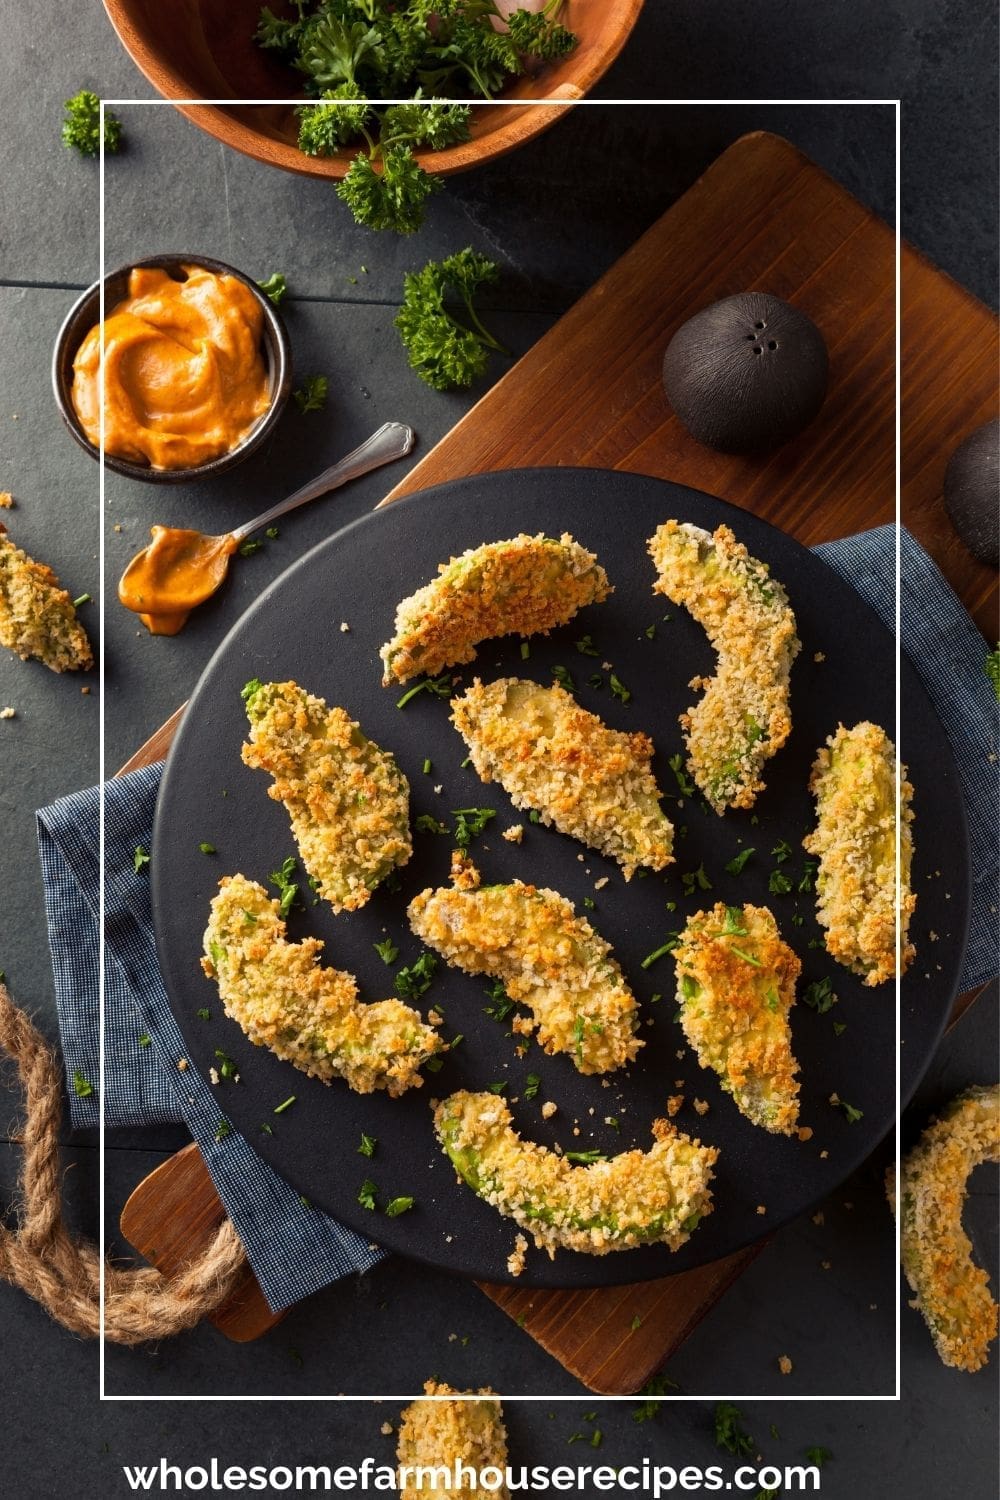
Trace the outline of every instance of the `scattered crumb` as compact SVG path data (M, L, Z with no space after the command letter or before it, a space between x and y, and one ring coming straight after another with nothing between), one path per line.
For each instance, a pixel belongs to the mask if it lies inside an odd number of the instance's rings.
M709 1112L710 1106L708 1102L697 1098L694 1101L694 1108L697 1114L703 1116Z
M123 528L121 523L115 523L113 530L117 533L122 533Z
M939 939L938 934L934 930L930 930L928 934L929 941L933 942L937 942Z
M525 1237L519 1234L515 1240L515 1247L507 1261L507 1268L510 1275L515 1276L520 1275L524 1269L527 1246L527 1241Z
M341 622L339 629L342 633L346 633L350 631L350 625L346 622Z
M876 1303L870 1303L869 1306L869 1310L877 1310L878 1304Z
M453 1342L457 1341L458 1337L457 1333L453 1332L448 1335L448 1341Z
M601 665L603 671L609 671L613 670L613 664L608 661L604 661Z
M675 1058L678 1060L683 1060L686 1054L686 1049L678 1049L675 1053Z
M557 1112L557 1105L551 1101L547 1101L542 1104L540 1113L543 1119L551 1119Z
M81 694L86 696L91 694L91 688L89 685L85 685L81 687Z
M574 1125L572 1134L573 1133L574 1137L580 1137L581 1132L578 1126Z
M822 1260L820 1264L821 1264L822 1269L827 1270L831 1269L832 1263L828 1260Z
M825 1224L825 1214L821 1211L819 1211L811 1217L814 1225L821 1226Z
M684 1081L681 1077L681 1079L674 1079L674 1088L680 1089L684 1087Z
M666 1105L667 1114L669 1118L674 1118L684 1104L684 1096L681 1094L676 1094L668 1097Z
M7 720L14 719L16 715L16 711L12 706L7 706L0 710L0 719Z
M756 1208L756 1213L761 1216L766 1215L767 1210L765 1205L760 1204Z
M384 1436L389 1436L393 1434L394 1430L392 1424L387 1421L380 1426L380 1433Z
M602 890L609 882L609 877L605 876L594 882L594 890Z
M853 1209L854 1205L852 1201L844 1201L843 1206L845 1210L849 1211Z
M828 1103L832 1106L837 1107L840 1103L839 1095L834 1091L829 1097Z
M443 788L443 784L438 784L433 787L433 792L437 795L441 795Z
M213 1066L209 1070L210 1081L212 1085L218 1085L220 1081L220 1076L217 1069Z
M811 1139L814 1133L811 1127L806 1126L804 1127L799 1127L797 1131L797 1137L800 1142L805 1142Z
M188 1062L186 1058L182 1057L177 1062L177 1071L183 1072L187 1070L188 1066Z
M827 1159L829 1154L827 1149L825 1149L820 1152L820 1159Z
M435 1009L431 1009L428 1013L428 1020L431 1025L437 1026L443 1024L444 1018L442 1014Z
M524 834L524 828L522 824L515 824L504 830L501 836L506 841L513 844L521 844Z
M792 1372L793 1366L791 1359L786 1355L781 1355L777 1361L779 1370L782 1375L787 1375Z
M826 660L825 654L821 651L817 651L813 657L814 663L820 663Z
M8 492L0 492L0 508L7 509L13 508L14 504L13 496Z

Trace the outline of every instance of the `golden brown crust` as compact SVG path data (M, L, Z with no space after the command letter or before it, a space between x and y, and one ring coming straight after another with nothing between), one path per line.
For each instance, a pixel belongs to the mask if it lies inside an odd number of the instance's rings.
M320 965L323 941L310 937L297 944L288 942L277 899L272 901L261 886L239 874L224 878L213 901L204 940L203 971L216 982L226 1014L236 1021L254 1044L264 1046L304 1072L327 1083L340 1076L359 1094L383 1088L391 1097L422 1084L419 1067L444 1044L416 1011L394 998L366 1004L358 999L357 983L350 974Z
M530 680L504 677L484 685L478 678L452 705L452 719L468 746L473 765L483 782L499 781L517 808L539 811L541 821L618 861L628 880L639 865L658 870L672 862L673 828L660 806L661 795L651 769L653 745L647 734L615 731L578 704L559 684L544 688Z
M987 1362L990 1343L998 1336L998 1307L989 1290L988 1273L973 1262L971 1243L961 1224L969 1174L981 1163L1000 1161L1000 1086L972 1088L951 1102L927 1127L915 1148L901 1162L901 1189L897 1205L892 1170L886 1175L889 1200L900 1214L902 1263L918 1308L924 1317L944 1365L974 1372Z
M863 978L869 988L893 978L896 973L896 753L883 729L865 720L849 730L841 724L817 754L809 784L817 803L817 828L803 840L803 847L820 861L816 881L818 921L825 930L826 949L836 960ZM912 787L903 775L900 786L902 825L900 836L901 891L900 902L902 973L906 970L916 951L908 938L908 925L917 900L909 887L912 852Z
M474 660L479 642L510 634L544 634L571 619L585 605L603 601L611 591L606 574L595 558L566 532L558 539L521 534L510 540L484 544L440 565L438 577L398 604L393 638L381 648L384 686L423 674L433 676L447 668Z
M23 660L38 659L55 672L92 669L94 662L89 640L78 619L70 594L62 588L56 575L47 565L36 562L13 544L0 524L0 643L13 651Z
M795 999L795 986L801 967L799 959L779 935L774 917L766 907L729 907L719 902L710 911L697 913L689 919L674 954L678 977L677 995L684 1034L696 1050L699 1063L717 1073L744 1116L772 1133L795 1134L798 1120L798 1065L792 1053L788 1016Z
M790 734L789 681L790 666L800 648L794 618L784 588L771 577L767 565L752 557L724 524L711 534L692 524L669 520L658 529L648 546L659 576L653 588L689 611L704 628L719 658L714 678L695 678L689 686L706 689L703 699L680 716L689 752L687 766L708 801L720 815L727 807L750 808L765 784L761 774L764 763L780 749Z

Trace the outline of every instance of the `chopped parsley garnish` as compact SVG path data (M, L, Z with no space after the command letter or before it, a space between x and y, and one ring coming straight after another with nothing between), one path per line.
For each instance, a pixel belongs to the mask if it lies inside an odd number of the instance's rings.
M528 819L531 824L539 824L541 821L541 815L537 810L531 809L528 814Z
M612 671L609 678L609 685L613 696L619 699L623 704L627 704L630 700L632 696L631 692Z
M726 864L726 874L743 874L745 866L752 853L756 853L758 851L751 846L750 849L741 849L738 854Z
M675 931L669 933L666 942L661 946L647 955L641 962L641 968L648 969L655 962L675 949L680 941L680 933Z
M280 534L278 526L270 526L265 530L265 535L268 539L273 540L277 539Z
M998 701L1000 701L1000 645L998 648L988 653L985 660L984 669L987 676L993 685Z
M499 1081L488 1085L488 1091L496 1095L502 1095L508 1086L507 1081Z
M219 944L214 941L210 941L208 945L211 959L217 972L226 956L226 950Z
M496 818L496 811L491 808L465 808L453 810L453 815L456 820L454 835L455 843L461 848L468 847L472 840L483 832L489 822Z
M138 1039L138 1044L144 1048L150 1046L152 1038L148 1034L143 1034Z
M631 1321L630 1326L631 1331L636 1331L642 1324L643 1320L641 1315L636 1314Z
M593 1149L580 1152L576 1152L568 1151L563 1154L566 1160L588 1165L593 1164L599 1161L604 1161L608 1159L605 1153Z
M199 1008L196 1013L199 1019L206 1021L210 1020L211 1016L211 1011L207 1008Z
M537 1095L539 1091L541 1081L540 1076L530 1072L527 1077L523 1092L523 1096L525 1100L533 1100Z
M91 1096L94 1092L93 1086L79 1070L74 1070L73 1077L73 1089L77 1097L84 1098Z
M299 886L292 878L297 868L297 860L290 856L284 860L280 869L271 873L268 878L270 883L280 892L279 915L282 919L286 919L298 898Z
M238 550L241 557L249 557L261 550L265 543L258 539L248 539L239 546Z
M401 709L416 696L420 693L425 691L436 697L445 698L450 698L452 691L452 684L450 675L446 673L436 678L425 678L409 689L402 696L396 703L396 708Z
M681 877L685 895L692 895L696 887L703 891L712 890L712 884L705 871L703 863L694 871L683 873Z
M272 1127L269 1123L265 1122L259 1125L259 1131L269 1136L273 1136L274 1132Z
M768 888L772 894L788 894L792 889L792 881L782 870L775 870L770 873Z
M756 967L762 967L762 963L760 959L731 943L730 951L748 963Z
M773 858L774 856L780 865L789 858L792 852L791 847L785 840L781 840L771 851Z
M64 145L77 150L82 156L98 157L102 138L99 97L91 90L82 89L64 103L66 114L61 130L61 137ZM122 139L122 122L113 114L105 109L103 128L103 145L106 153L114 154L119 151Z
M376 1202L377 1186L369 1179L365 1179L358 1192L357 1199L359 1205L370 1211L375 1211L377 1206Z
M810 983L803 992L802 999L805 1004L820 1014L828 1012L837 1001L839 997L832 991L832 983L828 976L823 979Z
M423 774L427 775L431 774L432 768L432 762L430 758L424 758L422 765L422 770Z
M134 868L137 873L144 867L150 863L151 856L142 845L136 847L134 854Z
M514 1008L515 1002L508 997L502 981L496 981L491 989L487 991L492 1003L484 1009L484 1013L499 1022L504 1022Z
M743 912L741 908L727 905L724 925L722 930L724 935L735 935L742 936L747 935L747 929L743 924Z
M241 697L245 705L249 705L250 701L263 686L261 679L257 678L253 678L245 684L241 691Z
M220 1143L226 1139L232 1132L232 1128L230 1124L225 1118L219 1120L216 1128L214 1137L216 1142Z
M89 592L81 595L74 599L72 602L74 608L78 608L84 604L92 601L92 596Z
M396 1217L410 1210L414 1205L415 1199L411 1196L399 1196L390 1200L384 1211L387 1217Z
M391 938L387 938L382 941L374 943L373 946L383 962L389 965L393 964L398 956L399 951L398 947Z
M741 1411L730 1403L720 1403L715 1407L714 1422L714 1438L718 1447L738 1457L748 1456L753 1453L755 1446L754 1439L742 1426Z
M328 378L324 375L312 375L305 377L304 388L293 391L293 396L300 413L304 414L309 412L322 410L325 406L327 400L329 384Z
M645 632L644 632L647 639L651 640L655 639L657 626L655 622L646 627Z
M578 640L574 643L576 649L581 655L593 657L597 657L600 653L595 647L591 636L588 634Z
M267 298L277 307L287 293L287 285L284 273L276 272L265 280L258 281L257 285Z
M599 673L593 673L588 679L588 685L593 689L601 689L603 686L603 676Z
M818 1468L822 1468L826 1462L834 1456L832 1451L822 1446L816 1446L805 1449L805 1457L812 1464Z
M585 908L591 910L595 909L596 904L592 897L586 896L582 898L582 903Z
M843 1111L849 1124L856 1123L863 1118L863 1111L851 1105L846 1101L842 1099L838 1099L839 1106Z
M216 1048L214 1054L218 1061L218 1071L220 1079L226 1082L237 1081L239 1076L238 1066L234 1060L225 1053L222 1049Z
M810 892L814 889L817 864L815 861L805 861L803 869L803 874L796 888L798 893L802 894L806 894Z
M440 835L449 833L449 827L429 814L424 813L418 816L414 821L414 825L417 831L422 831Z
M551 668L552 674L559 686L569 693L575 692L575 685L572 677L568 670L562 665L556 665Z
M681 753L676 753L668 758L668 764L674 775L680 792L685 796L694 795L695 788L693 783L684 771Z
M372 1158L375 1154L377 1143L377 1139L362 1132L361 1139L361 1143L357 1149L358 1153L368 1158Z
M199 842L199 849L202 854L209 855L213 855L217 853L217 850L215 846L208 842Z
M840 1036L846 1031L847 1027L846 1023L837 1021L833 1021L832 1024L835 1035Z
M399 998L410 1000L419 999L429 988L438 964L437 955L424 951L412 965L402 968L396 975L396 990Z
M661 1373L653 1376L640 1390L639 1395L649 1398L631 1412L633 1421L640 1424L655 1418L661 1409L662 1403L658 1398L668 1394L679 1389L677 1383Z

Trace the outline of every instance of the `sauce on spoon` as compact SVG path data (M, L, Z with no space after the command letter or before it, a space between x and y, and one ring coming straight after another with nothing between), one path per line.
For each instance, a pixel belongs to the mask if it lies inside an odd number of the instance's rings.
M133 558L120 579L118 593L121 604L136 613L153 635L174 635L182 629L191 611L214 594L225 578L230 558L238 546L238 538L232 534L211 537L194 530L175 529L154 525L151 529L153 541Z

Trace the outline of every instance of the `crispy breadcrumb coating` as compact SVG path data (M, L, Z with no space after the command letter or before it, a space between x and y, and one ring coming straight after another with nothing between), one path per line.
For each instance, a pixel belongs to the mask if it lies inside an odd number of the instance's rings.
M412 852L409 818L409 784L392 755L369 740L341 707L331 707L293 682L252 685L243 690L251 726L249 740L241 750L246 765L267 771L275 778L268 794L285 805L306 870L318 883L317 889L336 912L356 910L365 905L374 889L395 867L406 863Z
M901 1193L896 1197L893 1168L887 1172L886 1190L894 1210L900 1212L902 1265L915 1297L913 1305L923 1314L943 1364L973 1373L987 1363L990 1343L998 1337L998 1307L989 1290L989 1274L973 1262L971 1243L961 1224L969 1174L981 1163L1000 1161L1000 1086L987 1087L973 1087L957 1097L928 1125L916 1146L901 1161Z
M865 986L875 986L896 976L896 752L884 730L867 721L848 730L842 724L818 752L809 784L817 803L817 828L803 840L803 847L819 859L816 881L818 922L824 927L827 952L850 970L864 976ZM912 786L905 780L905 767L900 789L902 824L900 835L900 908L902 971L906 970L916 952L906 933L917 900L909 888L912 853Z
M449 1468L459 1463L479 1474L490 1468L498 1468L502 1474L507 1464L507 1436L502 1417L502 1407L498 1400L418 1400L404 1410L398 1436L397 1454L400 1466L397 1477L400 1500L423 1500L435 1492L417 1481L415 1470ZM468 1482L446 1493L476 1500L511 1500L507 1484L486 1489ZM425 1396L438 1398L461 1394L446 1384L429 1380L424 1385ZM492 1390L487 1387L479 1389L478 1396L493 1396Z
M536 1143L521 1140L513 1126L510 1110L496 1094L460 1091L436 1105L435 1126L440 1142L461 1177L480 1197L533 1236L536 1246L547 1250L551 1258L558 1247L598 1255L651 1243L666 1243L673 1251L681 1247L712 1206L709 1184L719 1152L683 1135L664 1119L653 1123L654 1144L648 1152L633 1150L581 1167Z
M748 905L737 907L718 904L689 918L675 952L682 1028L701 1065L715 1071L745 1117L772 1133L795 1134L798 1117L798 1065L792 1054L789 1014L801 965L793 950L781 940L774 917L767 908Z
M450 963L472 974L487 974L501 980L510 999L529 1007L532 1017L519 1019L515 1030L526 1036L537 1027L539 1043L547 1054L567 1053L581 1074L605 1073L631 1062L643 1044L634 1034L639 1020L637 1004L608 945L585 918L576 916L571 902L554 891L519 882L477 889L479 875L466 860L456 886L423 890L409 905L408 916L413 933Z
M380 651L384 666L383 684L402 683L419 674L436 675L446 668L472 661L481 641L510 634L545 634L570 620L584 606L603 601L611 591L605 572L594 556L565 532L560 539L521 534L510 540L485 544L441 565L438 577L398 604L393 637Z
M600 718L580 707L571 694L558 685L545 688L530 680L505 677L484 685L478 678L463 695L453 700L451 718L467 743L473 765L483 782L499 781L518 809L537 809L541 821L618 861L628 881L639 865L659 870L672 862L673 827L660 806L661 795L650 766L654 748L651 739L642 732L626 733L607 727Z
M4 526L0 523L0 644L9 648L23 660L38 659L53 671L90 670L94 665L92 651L85 631L78 619L70 594L62 588L56 575L48 566L34 561L11 541Z
M782 747L790 734L789 679L791 665L800 648L794 616L782 585L772 578L766 564L752 557L724 524L712 534L692 524L669 520L658 529L648 546L659 576L653 588L686 609L704 628L719 658L714 678L695 678L689 686L706 689L703 699L680 716L689 753L687 764L697 785L718 814L727 807L750 808L765 785L761 774L764 763Z
M309 1075L328 1083L335 1077L343 1077L351 1089L362 1094L384 1088L393 1097L421 1084L420 1065L444 1046L439 1036L414 1010L394 998L366 1004L359 1001L356 981L350 974L320 965L323 941L310 937L297 944L286 941L286 924L279 914L279 904L258 884L239 874L224 878L212 902L201 964L206 975L216 981L226 1014L236 1021L254 1044L264 1046Z

